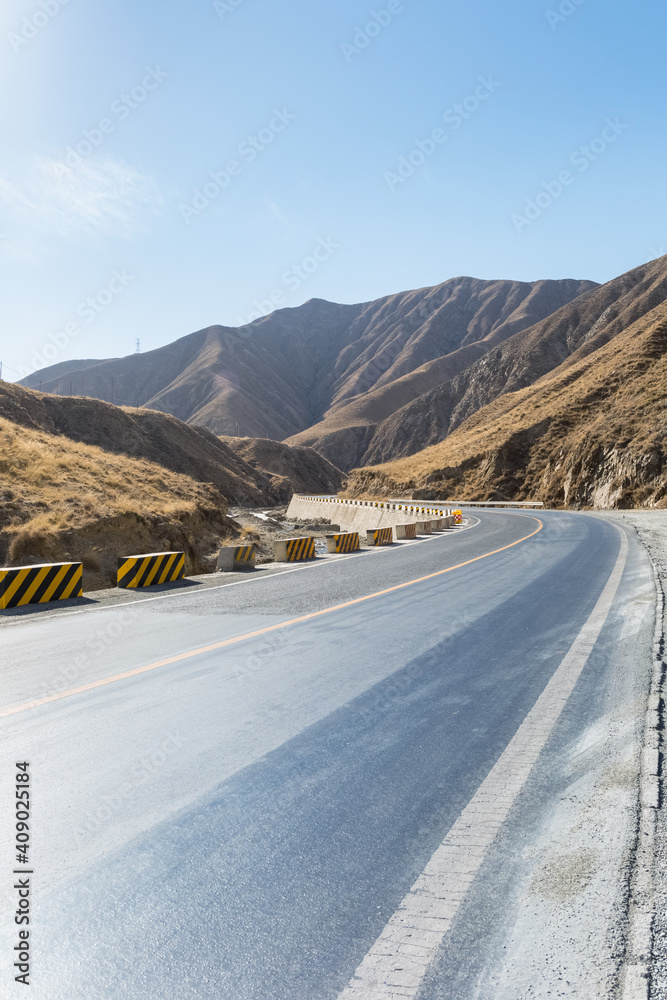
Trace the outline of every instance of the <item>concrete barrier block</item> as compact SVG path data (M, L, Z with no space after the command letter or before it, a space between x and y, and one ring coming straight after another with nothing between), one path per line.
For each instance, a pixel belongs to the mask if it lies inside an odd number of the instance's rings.
M416 521L416 531L418 535L425 535L431 533L430 526L430 522L424 521Z
M255 543L243 546L225 546L220 548L217 563L217 570L223 572L228 572L250 570L255 569L256 563L256 555L257 547Z
M393 531L392 527L385 527L383 528L367 530L366 535L367 545L372 546L383 546L393 544Z
M54 564L40 564L28 566L0 568L0 610L23 605L42 603L82 596L82 563L77 562Z
M133 589L175 581L184 578L185 572L185 552L164 552L118 557L117 587L125 589Z
M326 536L328 553L339 553L354 552L360 550L360 540L358 532L350 532L348 533L334 534Z
M395 526L396 540L416 539L416 524L398 524Z
M303 537L290 539L274 541L274 557L276 562L291 562L304 561L316 558L316 555L313 537Z

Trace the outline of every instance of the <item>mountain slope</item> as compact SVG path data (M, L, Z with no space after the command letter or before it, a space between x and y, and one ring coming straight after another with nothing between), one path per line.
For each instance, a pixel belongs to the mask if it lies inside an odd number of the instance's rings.
M185 550L187 573L202 572L215 567L214 553L221 540L234 531L234 524L226 518L227 502L215 487L171 471L155 463L118 454L0 417L0 564L4 566L75 560L84 563L84 586L86 590L114 586L118 556L140 552Z
M470 417L443 441L414 455L351 473L348 495L410 494L417 498L472 500L540 500L549 506L589 506L606 507L653 506L667 507L667 302L660 303L595 350L591 350L596 334L565 362L531 386L502 395Z
M667 299L667 256L639 267L583 295L533 326L516 334L489 352L451 380L424 394L380 424L366 445L363 464L372 465L417 452L442 440L474 413L502 394L532 384L567 360L573 363L598 349Z
M269 439L227 437L220 440L251 467L270 477L272 491L277 495L295 492L330 494L339 492L343 484L343 473L312 448L291 446Z
M415 330L409 337L409 357L401 358L371 387L361 386L362 391L338 398L321 421L287 440L288 444L304 444L315 448L341 467L347 468L363 460L378 425L400 409L430 390L453 378L497 345L596 286L592 283L568 280L529 283L511 282L481 282L462 277L431 290L425 298L417 300L406 313L402 325ZM385 361L391 358L392 346L390 342L383 356ZM427 350L437 351L436 356L427 357Z
M259 465L246 463L238 452L203 427L187 425L171 415L143 409L124 409L96 399L52 396L0 381L0 415L25 428L38 429L52 435L62 435L74 442L99 447L110 453L148 461L202 483L212 484L222 497L235 504L263 505L288 501L295 488L317 490L323 481L338 489L342 479L341 473L317 454L307 449L294 450L282 479L276 479ZM278 446L288 453L287 446ZM298 486L292 484L290 474Z
M147 354L90 363L61 363L31 375L22 384L52 393L76 393L168 412L189 423L203 425L216 434L289 439L327 419L333 428L371 427L432 387L453 376L500 341L529 326L595 286L590 282L568 280L529 283L456 278L437 286L401 293L358 305L339 305L314 299L295 309L281 309L240 329L212 326ZM357 447L347 466L363 453ZM306 446L310 439L287 441Z

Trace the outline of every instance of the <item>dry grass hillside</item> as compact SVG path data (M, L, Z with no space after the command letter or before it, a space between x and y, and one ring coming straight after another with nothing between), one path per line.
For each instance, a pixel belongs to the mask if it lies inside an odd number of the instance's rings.
M118 555L174 549L186 550L187 572L203 572L211 568L211 556L220 540L234 529L226 516L227 504L217 489L143 459L129 458L37 429L25 427L0 417L0 565L17 565L73 559L84 561L84 588L89 590L114 585Z
M343 474L310 449L292 449L276 442L248 439L226 443L204 428L187 425L169 414L114 406L96 399L52 396L0 381L0 566L71 559L84 560L86 590L109 586L115 581L116 555L172 549L185 550L190 574L214 569L213 553L223 539L231 540L243 533L226 516L228 505L267 506L288 502L294 490L339 490Z
M404 292L357 305L342 305L315 299L293 309L280 309L241 328L212 326L151 352L101 361L63 362L33 374L24 381L25 386L57 394L78 394L110 401L132 405L170 413L191 424L203 425L217 435L237 435L286 440L288 444L314 445L339 467L341 454L350 465L362 460L363 428L371 427L417 396L454 375L504 339L537 322L596 285L576 280L532 282L486 281L462 276L432 287ZM346 446L319 447L329 428L345 436ZM303 439L290 439L324 420L326 424Z
M444 439L474 413L501 395L530 385L569 359L572 363L591 354L667 299L667 256L645 264L586 293L533 326L514 335L488 352L458 375L398 410L379 425L367 443L364 464L375 465L415 453Z
M55 396L26 389L19 385L0 382L0 415L25 427L42 430L50 434L62 434L76 442L98 446L107 451L153 462L199 481L213 484L228 501L239 504L259 504L284 501L283 495L274 497L270 479L243 462L235 452L204 428L189 426L171 415L143 409L123 408L98 400L81 397Z
M349 478L349 496L398 495L468 500L539 499L549 506L601 507L667 506L667 303L661 303L589 354L584 349L529 387L502 395L469 418L445 440L410 457L354 471Z
M69 437L73 441L99 446L110 452L148 460L201 482L213 484L231 504L256 506L288 502L294 490L335 491L341 487L342 474L323 458L310 449L292 449L276 442L253 439L220 439L205 428L186 424L172 415L146 409L119 407L99 400L80 397L55 396L26 389L19 385L0 382L0 415L23 426Z

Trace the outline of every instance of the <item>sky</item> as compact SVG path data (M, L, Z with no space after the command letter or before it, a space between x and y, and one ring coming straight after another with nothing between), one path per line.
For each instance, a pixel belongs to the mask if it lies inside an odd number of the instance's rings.
M639 8L618 0L471 0L456 4L441 0L281 0L5 0L0 8L0 361L10 382L46 365L77 358L118 357L153 349L212 324L239 326L277 307L296 306L313 297L350 304L464 275L488 279L579 278L603 282L667 251L663 51L667 10L656 4Z

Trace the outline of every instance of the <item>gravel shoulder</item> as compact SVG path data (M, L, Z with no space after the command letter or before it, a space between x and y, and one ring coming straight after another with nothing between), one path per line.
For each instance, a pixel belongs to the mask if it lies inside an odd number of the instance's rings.
M655 849L653 864L653 934L651 972L648 996L652 1000L667 1000L667 813L665 806L667 792L664 755L664 716L660 729L660 795L656 818ZM614 520L621 521L635 529L639 538L650 555L664 594L667 593L667 511L662 510L648 511L622 511L596 512L596 516L604 516ZM661 626L662 641L660 649L663 659L663 685L664 681L665 647L664 637L666 624L664 617ZM661 705L664 713L664 696Z

